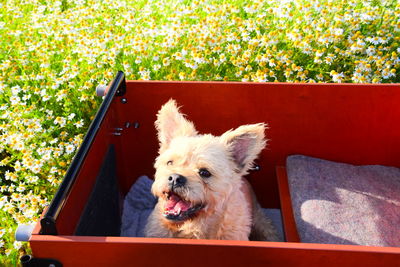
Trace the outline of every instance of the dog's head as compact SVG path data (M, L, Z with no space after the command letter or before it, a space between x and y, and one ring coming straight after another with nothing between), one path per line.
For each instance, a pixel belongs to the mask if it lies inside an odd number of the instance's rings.
M238 186L241 178L251 167L254 160L264 147L266 143L264 133L266 126L262 124L245 125L233 130L228 131L220 136L216 137L209 134L203 135L198 134L192 122L188 121L180 112L174 100L170 100L160 109L155 124L158 131L160 146L159 155L155 163L156 172L152 190L153 194L158 197L164 217L171 222L181 222L199 216L210 214L215 212L224 205L232 190L239 190Z

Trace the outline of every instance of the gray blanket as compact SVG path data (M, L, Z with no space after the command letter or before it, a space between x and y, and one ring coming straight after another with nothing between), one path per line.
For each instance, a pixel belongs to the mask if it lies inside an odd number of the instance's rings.
M294 155L287 158L287 171L295 219L301 242L313 243L344 244L378 246L400 246L400 168L375 165L359 166L329 161L300 155Z
M132 186L125 198L123 208L121 232L121 236L132 237L144 237L144 228L146 224L148 216L149 216L157 202L157 199L151 194L151 188L153 181L146 176L140 176ZM263 209L266 215L272 220L274 225L277 229L281 239L283 242L283 231L282 227L281 214L279 209Z

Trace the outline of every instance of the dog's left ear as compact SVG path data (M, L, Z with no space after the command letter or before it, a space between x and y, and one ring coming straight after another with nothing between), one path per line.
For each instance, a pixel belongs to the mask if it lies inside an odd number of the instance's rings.
M157 115L157 119L155 123L156 128L158 132L158 137L160 144L160 148L159 152L162 153L169 145L172 139L179 136L193 136L197 134L197 132L192 122L188 121L182 113L180 113L179 108L175 100L171 99L166 103L162 106Z
M252 165L254 161L265 146L266 145L265 134L265 129L268 127L263 123L258 123L260 124L244 125L237 128L237 129L228 131L221 136L221 139L227 147L229 152L230 152L233 160L236 164L240 173L245 173Z

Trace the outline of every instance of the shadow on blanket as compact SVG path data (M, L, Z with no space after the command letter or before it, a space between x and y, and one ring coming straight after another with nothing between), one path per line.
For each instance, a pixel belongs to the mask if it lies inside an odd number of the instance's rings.
M140 176L132 186L125 198L124 203L122 217L121 236L130 237L144 237L144 229L147 222L147 219L157 202L157 199L151 194L151 188L153 181L146 176ZM283 241L283 231L282 227L281 214L279 209L263 209L266 215L270 218L277 229L280 237L280 240Z

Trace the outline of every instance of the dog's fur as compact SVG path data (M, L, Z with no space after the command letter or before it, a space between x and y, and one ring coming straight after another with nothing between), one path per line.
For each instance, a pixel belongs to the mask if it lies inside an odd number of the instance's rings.
M155 123L160 143L159 155L155 163L155 181L152 187L153 194L158 197L158 203L149 218L145 231L147 237L164 237L206 239L244 240L262 240L277 241L276 231L269 219L265 217L248 182L243 177L252 166L253 162L266 144L264 132L266 127L264 123L241 126L237 129L228 131L221 136L216 137L209 134L199 135L192 122L188 121L180 112L174 100L170 100L160 109Z

